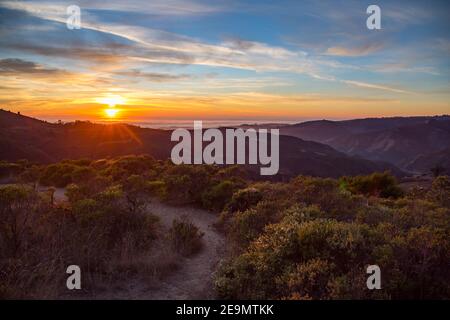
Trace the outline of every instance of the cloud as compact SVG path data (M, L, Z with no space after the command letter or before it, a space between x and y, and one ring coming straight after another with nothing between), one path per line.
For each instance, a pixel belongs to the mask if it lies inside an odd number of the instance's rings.
M327 55L336 56L353 57L366 56L374 53L380 50L384 47L383 44L379 43L370 43L361 46L353 47L348 47L336 46L328 48L325 53Z
M178 75L164 73L144 72L139 70L133 69L135 70L123 71L115 72L114 74L116 75L128 77L133 78L138 78L148 80L152 82L169 82L179 80L185 80L190 78L190 76L185 74L176 74Z
M138 0L116 1L112 0L108 1L100 0L81 0L75 1L67 0L65 1L57 1L33 2L3 1L2 6L8 8L26 11L36 15L41 14L54 17L64 15L68 6L76 4L83 10L103 10L123 12L123 13L130 12L140 13L152 15L175 16L185 16L210 14L225 11L226 7L217 4L213 5L209 2L204 1L184 0L158 0L146 1Z
M20 10L51 23L61 24L52 37L52 31L42 34L43 41L38 42L28 39L21 38L21 43L14 39L15 29L9 29L6 33L10 33L8 40L0 40L3 48L30 52L36 54L75 60L79 64L84 61L96 66L112 67L119 69L125 68L129 64L171 64L184 65L188 64L211 67L222 67L263 72L283 72L307 75L321 81L341 82L353 86L399 93L405 93L408 91L386 86L350 80L340 80L335 73L342 69L355 70L355 66L332 60L329 56L340 56L355 57L369 55L381 49L382 43L369 44L360 46L330 46L323 55L309 55L300 50L294 50L261 42L244 40L236 37L214 44L200 41L201 40L147 27L130 25L131 22L121 21L120 24L99 20L97 16L89 13L82 18L82 30L68 32L65 26L65 11L61 11L62 2L53 3L22 3L7 1L0 5L15 10ZM100 1L92 1L83 3L89 8L103 9L107 7L114 10L135 11L139 2L115 2L104 4ZM134 76L157 82L165 82L181 79L168 75L130 71L122 71L122 75ZM155 5L162 12L180 1L172 1L165 4L158 0ZM187 12L211 12L199 7L192 6L181 10ZM334 19L342 19L342 15L335 13ZM191 4L204 4L201 2L185 2Z
M56 74L60 75L64 75L68 74L66 71L57 69L50 68L46 68L41 65L37 64L33 62L15 58L9 58L5 59L0 59L0 75L14 75L21 74L36 75L40 75L51 76Z
M131 49L131 47L112 43L99 47L88 47L89 43L74 43L67 47L60 44L51 44L41 43L37 44L31 43L9 43L8 46L11 49L18 50L22 52L27 52L44 56L55 57L59 57L69 59L89 61L96 63L102 62L103 63L112 63L127 59L126 49Z
M438 76L441 74L434 67L424 66L417 66L410 63L402 62L394 62L390 63L386 63L372 66L368 69L375 72L394 73L402 72L415 73L423 73Z
M266 44L258 42L252 41L247 41L242 39L236 38L231 38L221 44L224 47L236 50L242 54L253 54L267 56L277 58L289 58L294 57L299 55L307 55L302 52L297 52L291 51L281 47L270 46Z
M358 87L373 89L383 90L392 92L396 93L413 94L415 94L413 92L396 88L391 87L383 85L373 84L359 81L347 80L339 80L342 82L346 84Z
M306 57L303 52L297 52L259 42L239 40L230 40L217 44L203 43L195 39L155 29L137 26L117 24L97 21L95 17L88 15L82 19L82 30L86 30L99 33L109 37L114 36L118 38L117 42L128 41L132 47L127 50L118 50L117 55L136 60L154 63L173 64L192 64L260 71L290 71L300 73L312 72L314 68L314 62ZM91 42L84 40L75 42L78 46L71 52L54 45L50 46L31 42L26 45L14 43L10 46L19 49L34 50L37 54L56 55L61 54L62 58L77 55L82 58L102 58L105 54L100 46L85 48ZM65 16L63 11L59 11L60 15L54 10L41 10L38 4L34 5L29 4L23 5L7 2L7 7L11 9L22 10L36 17L63 24L65 25ZM78 31L70 33L69 38L76 36L83 36L82 32ZM61 39L62 43L70 46L70 41L65 41ZM101 53L95 55L94 50ZM296 61L290 61L286 58L294 59ZM319 74L319 69L314 71Z

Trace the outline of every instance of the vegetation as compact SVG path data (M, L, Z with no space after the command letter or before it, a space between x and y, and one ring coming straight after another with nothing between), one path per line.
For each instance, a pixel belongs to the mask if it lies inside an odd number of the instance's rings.
M450 258L450 221L448 177L440 176L428 192L417 198L399 198L395 181L385 173L366 177L344 178L339 180L299 177L284 186L290 192L278 192L277 203L269 200L280 186L256 185L264 200L250 207L244 203L244 209L225 214L224 224L234 246L234 254L221 266L216 281L216 288L220 298L235 299L410 299L450 298L450 291L448 262ZM366 267L373 264L380 265L382 272L383 290L366 290ZM389 199L382 198L389 194ZM342 182L347 183L343 189Z
M124 267L123 261L131 260L152 250L153 244L160 236L160 226L155 216L146 212L146 205L155 198L176 205L192 205L208 209L219 216L220 226L228 240L229 256L220 266L215 278L215 289L220 298L235 299L409 299L450 298L450 267L450 178L440 174L427 191L403 193L395 178L388 173L333 179L299 176L288 182L274 183L249 180L245 170L238 166L176 165L144 156L127 156L113 159L95 160L67 160L49 165L38 165L25 162L10 164L2 161L1 165L17 183L0 186L0 297L9 298L36 297L58 297L65 280L65 268L72 263L80 265L87 275L86 290L94 288L98 279L118 277L132 267ZM186 218L174 221L167 237L173 250L186 257L202 249L202 232ZM366 266L378 264L382 271L382 290L366 290ZM65 187L66 202L57 198L58 188ZM51 187L41 192L43 185Z
M201 239L203 235L195 225L191 222L190 222L188 217L184 216L181 220L177 219L173 219L172 227L169 231L169 238L172 246L174 250L175 250L183 255L188 256L197 252L201 249L202 244Z
M395 178L387 172L382 173L374 173L368 176L344 177L340 179L341 187L348 190L353 193L362 194L366 196L374 196L384 198L397 198L402 196L402 190L397 186L397 182Z
M95 283L94 276L112 276L116 272L110 269L116 259L137 254L149 248L156 235L156 219L151 215L127 211L122 190L117 187L111 187L97 194L72 201L66 206L53 206L52 200L28 187L20 185L8 185L0 188L0 255L1 277L0 296L4 298L39 297L52 297L57 296L64 283L65 268L71 264L78 264L86 274L85 288L91 288Z

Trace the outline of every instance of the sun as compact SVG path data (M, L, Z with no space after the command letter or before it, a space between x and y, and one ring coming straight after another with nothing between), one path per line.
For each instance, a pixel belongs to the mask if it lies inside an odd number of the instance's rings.
M118 105L125 105L127 100L123 97L119 95L108 94L101 97L97 98L96 97L95 102L102 104L107 105L102 111L103 111L105 117L111 119L116 118L121 110L123 109L117 108L115 107Z
M119 111L119 109L111 108L107 108L109 109L104 109L104 111L105 115L109 118L115 118Z

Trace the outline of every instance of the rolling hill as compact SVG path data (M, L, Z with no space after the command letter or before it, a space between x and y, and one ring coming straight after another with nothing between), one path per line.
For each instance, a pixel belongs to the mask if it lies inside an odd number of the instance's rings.
M448 164L450 159L450 116L436 116L434 117L405 117L347 120L349 121L313 121L281 127L279 132L286 135L327 144L340 151L349 155L358 156L372 160L389 162L403 169L415 172L427 172L432 166L439 165L445 166L448 171L450 171Z
M124 124L99 124L78 121L64 124L51 123L6 111L0 109L0 145L1 155L0 160L15 161L22 159L26 159L33 162L48 163L68 159L90 158L95 159L112 157L131 154L147 154L162 160L168 159L174 142L170 142L171 131L145 128ZM398 176L404 173L394 166L383 162L372 161L347 155L323 144L288 136L280 136L280 169L278 177L289 177L300 174L327 177L338 177L344 175L366 174L377 171L389 170Z

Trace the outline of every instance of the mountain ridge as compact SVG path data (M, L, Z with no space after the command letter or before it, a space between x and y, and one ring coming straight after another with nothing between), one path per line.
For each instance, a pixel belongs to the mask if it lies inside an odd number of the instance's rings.
M148 154L157 159L164 160L168 159L172 148L175 142L170 141L171 131L167 130L145 128L126 124L99 124L82 121L78 121L67 123L51 123L6 111L0 109L0 140L1 160L14 161L25 159L36 162L49 163L69 159L87 158L96 159L120 156L131 154ZM399 176L405 174L395 166L382 162L376 162L347 155L321 143L308 141L288 136L280 136L280 169L279 176L290 177L300 174L327 177L336 177L347 175L368 174L373 172L389 170Z
M440 116L433 116L378 118L359 119L339 121L322 120L305 122L281 127L279 132L282 134L327 144L340 151L352 156L358 156L375 161L384 160L406 170L424 173L425 169L424 166L414 165L414 158L429 158L428 163L436 165L446 164L446 170L450 170L447 164L450 157L449 149L450 145L450 116L446 115Z

